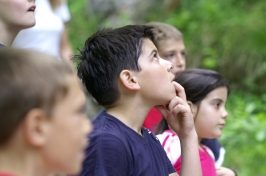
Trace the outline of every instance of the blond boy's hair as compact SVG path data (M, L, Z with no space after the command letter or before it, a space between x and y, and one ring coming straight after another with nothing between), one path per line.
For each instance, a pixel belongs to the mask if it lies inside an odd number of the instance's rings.
M170 39L178 40L183 40L183 36L181 32L178 29L171 25L165 23L159 22L150 22L146 24L146 25L154 27L153 33L154 37L154 41L153 41L157 48L158 46L160 41L162 41Z
M51 114L56 103L65 97L69 90L69 86L67 80L67 76L75 75L74 71L70 65L70 64L57 60L51 56L39 52L22 49L4 48L0 48L0 146L5 144L23 121L29 111L35 108L41 108L48 116Z

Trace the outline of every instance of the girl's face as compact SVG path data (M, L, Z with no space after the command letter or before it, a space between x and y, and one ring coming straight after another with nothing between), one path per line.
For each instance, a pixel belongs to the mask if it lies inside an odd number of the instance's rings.
M16 28L19 30L26 28L31 27L35 25L35 18L34 14L35 6L35 0L0 0L0 27L2 22L4 24L8 27Z
M225 124L225 119L228 115L227 110L226 112L225 106L227 99L228 91L226 87L218 87L209 93L201 102L199 107L195 105L193 105L193 111L196 116L195 119L195 126L198 136L200 139L205 138L217 138L221 136L222 134L222 129L224 128Z

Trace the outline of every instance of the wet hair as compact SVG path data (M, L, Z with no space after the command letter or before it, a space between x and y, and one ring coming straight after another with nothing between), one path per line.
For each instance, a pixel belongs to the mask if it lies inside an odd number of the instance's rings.
M183 40L183 36L181 32L178 29L171 25L165 23L159 22L150 22L145 25L150 26L151 26L155 29L153 31L154 39L154 43L155 45L159 50L160 46L160 41L169 40L169 39L173 39L178 41Z
M47 115L52 114L53 106L67 94L69 85L67 83L66 76L71 75L75 76L74 72L70 65L62 61L56 60L55 58L39 52L22 49L3 48L0 48L0 84L1 82L0 91L0 145L5 144L11 137L20 124L23 122L24 118L29 111L35 108L42 108Z
M111 105L117 101L120 95L118 87L118 82L119 76L122 71L126 69L136 71L140 71L141 69L138 64L138 60L142 52L143 39L148 39L153 40L152 32L153 28L148 26L142 25L130 25L115 29L109 28L98 31L86 40L85 45L81 51L79 55L74 56L73 60L78 62L77 66L78 74L85 86L87 90L95 99L99 105L105 106Z
M229 86L227 80L226 80L217 72L212 70L202 69L187 69L178 75L175 79L175 81L181 85L184 89L186 94L187 100L187 101L191 101L194 105L200 106L201 101L212 91L217 88L222 87L226 87L229 94ZM163 118L159 124L157 129L156 134L160 134L164 131L168 129L168 125L165 119Z

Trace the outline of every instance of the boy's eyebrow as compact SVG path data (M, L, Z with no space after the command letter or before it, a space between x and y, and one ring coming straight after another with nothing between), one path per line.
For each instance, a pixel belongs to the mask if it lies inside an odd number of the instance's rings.
M153 54L159 52L155 49L153 49L150 54L149 57L153 56Z

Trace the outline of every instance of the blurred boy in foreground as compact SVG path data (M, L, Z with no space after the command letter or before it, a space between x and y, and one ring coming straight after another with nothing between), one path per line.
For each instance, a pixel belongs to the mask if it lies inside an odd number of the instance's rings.
M26 176L47 175L50 173L64 173L77 174L81 169L81 164L84 158L84 150L88 142L86 137L92 129L92 127L85 114L85 97L80 84L73 70L70 65L64 62L60 62L48 55L34 51L13 49L9 48L0 48L0 80L1 84L0 89L0 176Z

